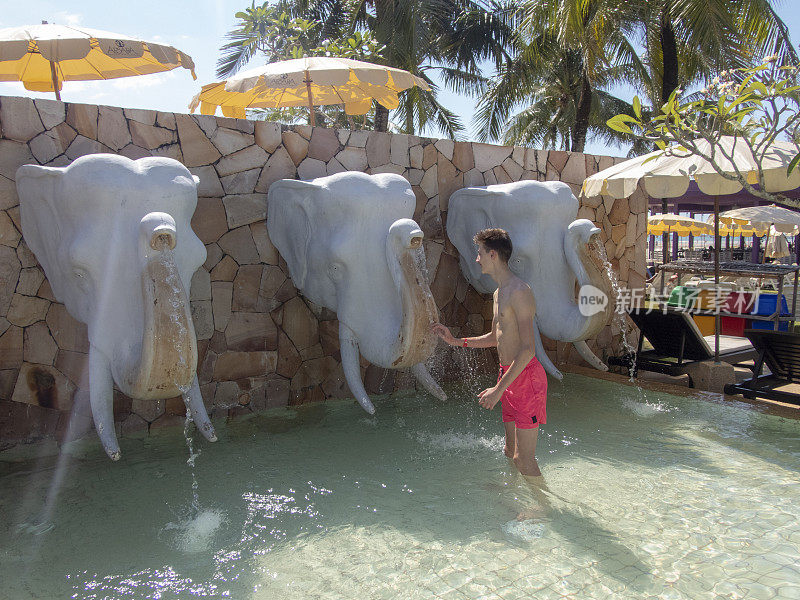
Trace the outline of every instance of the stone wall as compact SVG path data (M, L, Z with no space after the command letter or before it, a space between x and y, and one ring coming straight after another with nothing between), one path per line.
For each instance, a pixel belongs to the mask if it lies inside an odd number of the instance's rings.
M86 390L87 332L55 299L42 270L21 235L20 214L14 179L16 168L25 163L64 166L81 155L112 152L132 158L163 155L180 161L200 178L198 207L191 224L208 249L208 260L192 279L191 304L199 345L199 380L210 415L215 416L350 396L339 361L337 316L298 295L282 259L270 242L266 228L266 194L271 183L282 178L306 179L349 170L371 173L394 172L408 178L418 199L414 217L423 229L432 290L444 323L452 326L455 334L477 335L486 331L491 319L491 298L479 295L460 274L457 252L444 232L449 196L458 188L528 179L565 181L577 194L584 177L613 164L614 158L363 131L336 130L233 119L0 96L0 449L42 437L72 438L92 430ZM638 194L628 200L584 199L577 216L590 219L602 228L606 250L623 286L643 287L645 264L646 196ZM185 409L180 398L163 401L137 401L115 392L115 417L121 433L182 422ZM435 377L453 377L478 355L484 369L494 367L490 352L440 349L431 368ZM382 370L364 362L362 368L369 393L381 393L415 385L409 373ZM617 349L619 332L612 324L588 345L602 357ZM555 362L582 362L570 345L544 341Z

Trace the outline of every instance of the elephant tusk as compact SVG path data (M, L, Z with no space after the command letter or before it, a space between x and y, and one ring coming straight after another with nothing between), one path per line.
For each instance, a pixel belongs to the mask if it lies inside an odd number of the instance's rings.
M573 341L573 345L583 359L592 366L597 369L603 371L608 371L608 366L601 361L590 349L585 340Z
M364 410L370 414L375 414L375 408L369 398L363 385L361 378L359 359L358 341L353 331L344 323L340 322L339 329L340 352L345 378L351 391Z
M537 320L534 317L534 332L535 354L536 358L548 374L559 380L563 380L563 375L552 362L544 349Z
M202 434L208 441L213 442L217 441L217 437L213 426L211 423L204 404L200 390L197 376L195 375L189 389L182 396L190 417Z
M429 393L438 399L443 402L447 400L447 395L433 378L423 362L411 366L411 371L415 377Z
M109 362L102 353L90 345L89 358L89 390L90 402L93 418L98 435L107 454L113 461L118 461L121 455L114 427L113 406L113 382Z

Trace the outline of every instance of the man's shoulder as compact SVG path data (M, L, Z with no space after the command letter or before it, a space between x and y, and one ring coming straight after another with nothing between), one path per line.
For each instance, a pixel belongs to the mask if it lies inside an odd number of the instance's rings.
M513 288L510 295L510 299L513 306L535 306L535 300L530 285L521 279L517 277Z

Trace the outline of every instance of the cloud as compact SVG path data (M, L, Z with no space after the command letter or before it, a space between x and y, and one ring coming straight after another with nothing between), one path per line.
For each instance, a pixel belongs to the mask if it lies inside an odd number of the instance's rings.
M70 13L66 11L60 11L54 14L54 20L55 22L69 26L77 26L81 25L83 19L83 15L79 13Z
M112 84L115 89L120 90L132 90L149 87L159 86L164 84L175 77L174 70L169 72L115 79Z

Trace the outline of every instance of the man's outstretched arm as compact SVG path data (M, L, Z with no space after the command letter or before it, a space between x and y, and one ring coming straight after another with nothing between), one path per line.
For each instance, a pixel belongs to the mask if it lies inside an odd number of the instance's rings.
M480 348L493 347L497 346L497 342L495 332L493 327L491 331L481 336L461 338L455 338L451 333L447 327L439 323L435 323L432 328L433 332L450 345L473 348Z

